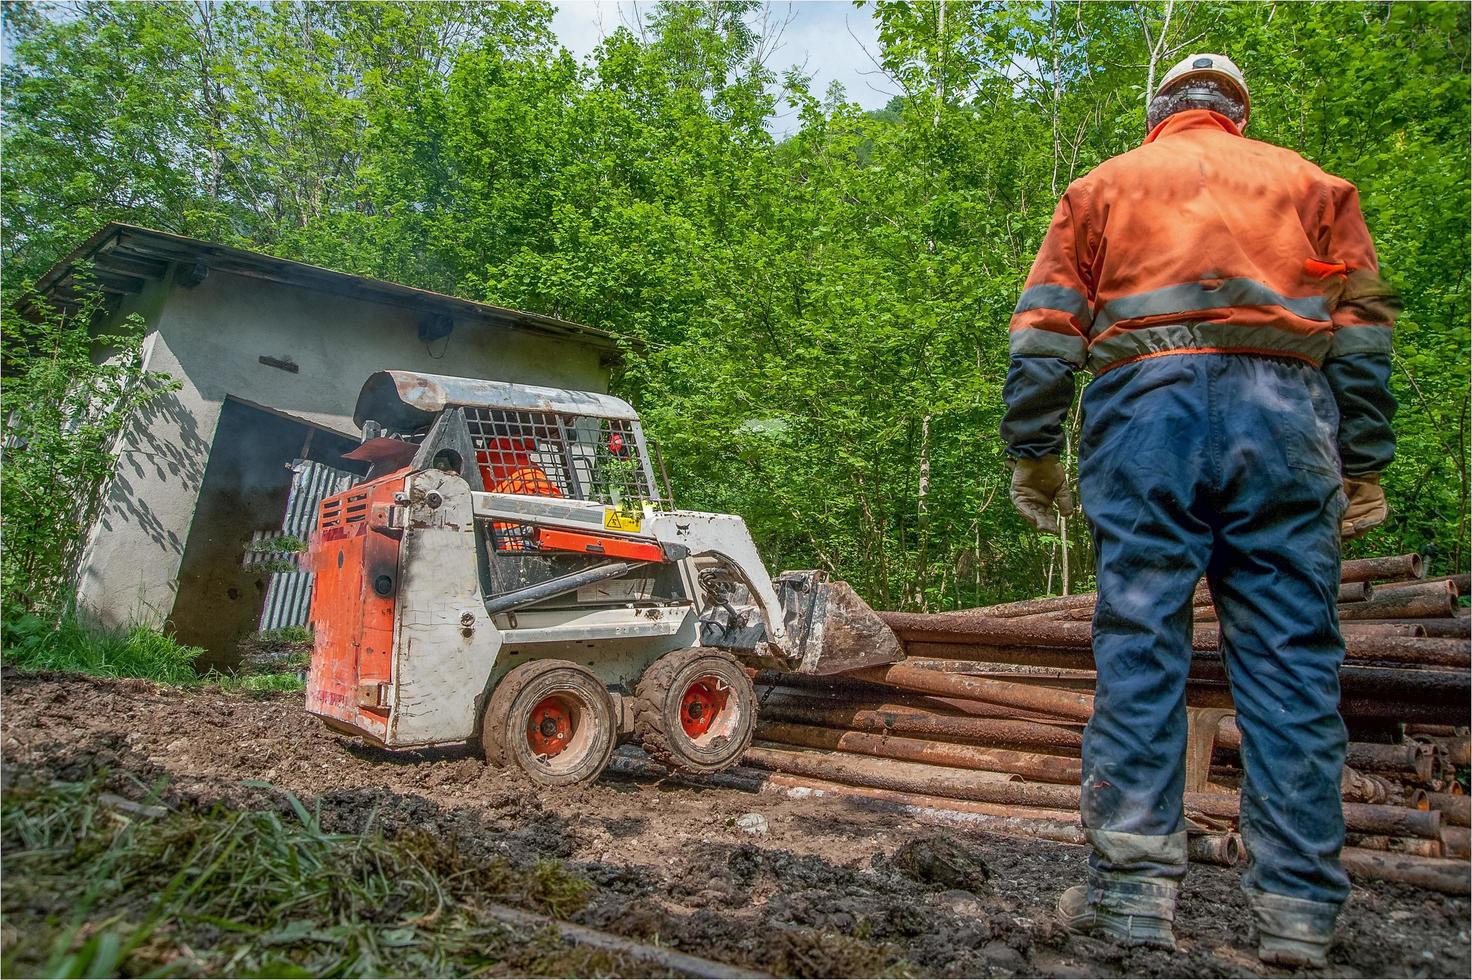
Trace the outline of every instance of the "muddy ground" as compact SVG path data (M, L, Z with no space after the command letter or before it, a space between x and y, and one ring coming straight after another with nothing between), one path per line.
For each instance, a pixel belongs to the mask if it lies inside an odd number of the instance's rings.
M548 790L486 767L464 749L398 754L369 749L326 730L303 712L300 695L250 695L7 671L3 678L3 754L7 778L78 779L101 766L111 772L110 788L129 796L167 776L167 803L280 807L282 790L319 805L329 830L424 828L456 837L467 855L502 855L516 863L556 856L596 885L593 898L575 922L776 975L1055 976L1262 976L1250 943L1249 919L1235 871L1193 865L1177 917L1180 952L1136 951L1062 933L1049 914L1060 891L1082 879L1086 860L1082 848L990 834L938 829L843 802L783 799L611 775L584 789ZM1469 976L1469 902L1401 886L1355 887L1327 975L1358 977ZM766 817L767 832L753 835L737 827L737 819L751 812ZM267 781L274 789L241 785L241 780Z

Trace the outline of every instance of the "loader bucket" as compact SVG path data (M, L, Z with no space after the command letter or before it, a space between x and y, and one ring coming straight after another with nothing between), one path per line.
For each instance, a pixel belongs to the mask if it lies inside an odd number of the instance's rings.
M896 635L846 582L828 580L825 573L817 571L785 572L774 581L784 612L784 625L788 634L787 645L794 661L788 669L801 674L831 674L901 661L904 652Z

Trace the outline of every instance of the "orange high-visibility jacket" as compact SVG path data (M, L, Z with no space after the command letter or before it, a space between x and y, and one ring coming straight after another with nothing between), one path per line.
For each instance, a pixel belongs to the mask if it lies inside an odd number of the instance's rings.
M1189 110L1168 117L1137 148L1105 162L1070 186L1060 202L1010 323L1011 355L1058 357L1098 373L1141 358L1189 352L1248 353L1299 358L1317 365L1333 355L1390 352L1392 323L1367 322L1352 304L1330 313L1324 295L1328 277L1359 269L1378 271L1375 251L1352 183L1330 175L1290 150L1245 138L1230 119L1208 110Z

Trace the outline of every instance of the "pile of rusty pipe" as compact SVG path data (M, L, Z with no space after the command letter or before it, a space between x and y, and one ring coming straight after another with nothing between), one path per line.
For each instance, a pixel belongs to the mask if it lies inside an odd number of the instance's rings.
M842 703L822 703L807 699L777 699L764 701L760 715L765 719L860 731L952 741L974 741L998 747L1059 752L1075 756L1081 751L1082 733L1080 728L1021 721L961 717L878 702Z
M969 612L927 614L884 612L879 614L907 647L913 643L947 644L956 647L1021 648L1088 649L1092 643L1092 627L1088 624L990 618ZM1456 647L1451 644L1443 645L1405 636L1388 636L1350 632L1346 637L1347 655L1354 659L1390 659L1417 664L1418 649L1433 651L1431 657L1451 659ZM1192 645L1195 650L1210 651L1218 649L1219 637L1217 629L1193 629Z
M1347 873L1358 878L1403 883L1452 895L1467 895L1472 889L1466 860L1439 858L1428 858L1359 848L1347 847L1341 852L1341 861Z
M1081 764L1078 759L1034 753L850 730L841 730L788 722L763 720L757 723L756 738L765 743L850 752L878 757L979 771L1008 774L1041 782L1075 784L1081 780Z
M743 761L747 765L801 777L907 793L916 793L1001 805L1077 811L1080 797L1078 786L999 782L980 773L923 764L879 759L833 750L797 750L762 743L751 747ZM1355 833L1440 841L1440 813L1393 806L1345 803L1343 809L1347 829ZM1187 793L1184 801L1188 812L1234 822L1240 816L1240 802L1236 796L1219 793Z
M1026 683L920 669L902 663L856 671L853 675L881 685L889 685L923 694L991 703L1074 721L1087 722L1092 715L1093 696L1085 692L1044 687ZM1402 671L1374 668L1362 668L1380 675L1382 679L1358 676L1346 669L1346 681L1362 681L1362 686L1372 690L1378 685L1381 691L1406 682L1404 675L1419 675L1425 689L1434 693L1441 684L1451 697L1460 689L1464 698L1468 680L1466 676L1427 671ZM1224 719L1218 730L1218 745L1224 748L1240 748L1240 735L1231 719Z
M1092 670L1094 666L1092 650L1086 647L971 642L963 637L943 642L902 638L907 652L911 657L1022 665L1059 669ZM1390 665L1412 667L1457 668L1472 666L1472 646L1455 640L1373 635L1346 630L1346 662L1351 666ZM1218 666L1217 637L1213 634L1209 644L1203 641L1196 651L1195 659L1204 667Z
M963 616L946 612L931 615L884 613L910 656L1056 668L1060 670L1094 670L1091 626L1069 622L1019 622L1014 619L973 619L963 628L955 621L939 625L938 618ZM1344 634L1345 660L1353 667L1387 664L1421 667L1465 668L1472 664L1472 647L1456 640L1406 636L1380 636L1347 629ZM1216 630L1195 630L1191 641L1196 651L1208 655L1195 658L1204 665L1220 664L1216 654L1219 638ZM1381 675L1372 675L1374 681L1395 680Z
M1420 782L1427 782L1433 775L1434 754L1431 746L1423 743L1405 743L1389 745L1359 742L1349 742L1347 748L1346 765L1373 772L1384 772L1409 776Z
M1418 579L1424 578L1423 561L1417 554L1344 561L1341 567L1341 584L1353 584L1380 581ZM1082 593L1074 595L1040 598L976 608L966 612L996 618L1012 618L1049 613L1092 606L1096 600L1096 593ZM1203 581L1192 594L1194 599L1209 602L1211 593Z
M1453 767L1466 767L1472 764L1472 742L1465 733L1459 736L1416 736L1415 741L1432 746L1437 754L1444 757L1446 763Z
M837 751L789 748L777 745L756 744L746 751L742 765L798 777L907 794L921 794L1012 808L1025 807L1078 812L1080 804L1079 786L1020 782L999 782L989 774L918 763L881 759ZM1186 794L1186 816L1217 823L1232 823L1237 817L1237 797L1223 794ZM1197 804L1206 800L1217 813L1206 813Z
M1426 800L1431 808L1441 813L1444 821L1449 824L1465 828L1472 824L1472 797L1464 795L1455 795L1444 793L1426 793Z

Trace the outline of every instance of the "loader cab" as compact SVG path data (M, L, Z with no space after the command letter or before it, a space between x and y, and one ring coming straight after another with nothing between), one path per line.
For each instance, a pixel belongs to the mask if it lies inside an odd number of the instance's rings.
M453 378L387 370L371 376L362 389L353 418L363 431L363 443L346 458L371 464L368 482L395 472L437 469L459 475L473 490L596 502L629 513L669 507L668 492L661 494L647 441L633 406L615 396L485 380ZM543 548L537 529L509 522L493 522L476 529L486 596L495 596L597 564L599 557ZM546 602L546 608L691 601L693 594L692 570L670 565L652 575L613 580Z

